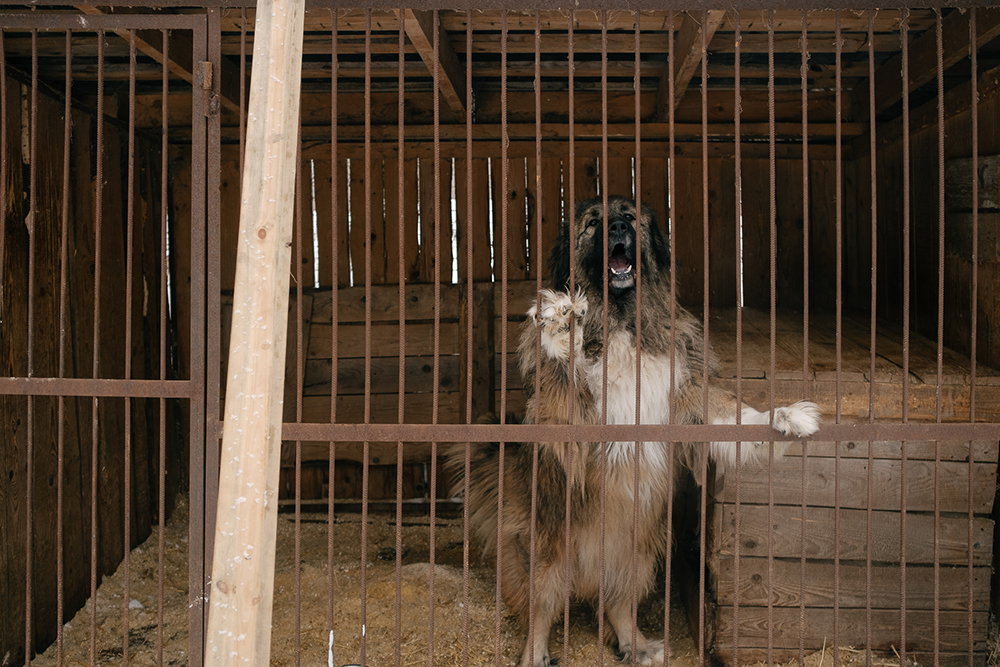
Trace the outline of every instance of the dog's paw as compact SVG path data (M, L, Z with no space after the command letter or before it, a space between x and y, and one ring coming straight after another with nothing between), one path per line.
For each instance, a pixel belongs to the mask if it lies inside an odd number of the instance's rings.
M562 360L568 359L570 340L570 322L576 320L575 335L577 349L582 343L582 330L581 321L588 311L588 299L579 291L575 297L565 292L555 292L551 290L540 290L538 302L528 309L528 316L540 330L543 350L550 357Z
M816 404L809 401L800 401L792 405L775 409L774 413L773 428L784 435L796 437L806 437L815 433L819 429L820 411Z
M645 647L634 651L631 646L622 646L620 643L615 650L616 656L621 663L626 664L634 664L646 666L663 664L664 658L664 644L662 640L651 640L645 642Z

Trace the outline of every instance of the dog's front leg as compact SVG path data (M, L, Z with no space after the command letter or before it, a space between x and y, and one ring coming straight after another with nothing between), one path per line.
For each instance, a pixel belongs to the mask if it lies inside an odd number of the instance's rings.
M581 360L581 352L583 335L582 318L586 315L588 308L587 298L579 292L574 296L566 292L556 292L546 289L539 292L538 302L529 308L528 315L540 330L542 354L546 357L563 362L568 362L572 346L577 360ZM534 336L525 342L534 346ZM571 341L571 328L575 330Z

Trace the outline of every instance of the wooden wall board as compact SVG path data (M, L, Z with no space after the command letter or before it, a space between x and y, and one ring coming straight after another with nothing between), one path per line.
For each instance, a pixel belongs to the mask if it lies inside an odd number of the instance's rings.
M800 629L804 627L806 645L815 650L832 641L834 624L834 609L807 608L805 624L801 626L799 609L777 608L772 610L774 620L769 624L769 612L768 608L749 607L740 609L739 617L740 655L742 659L744 649L767 647L769 638L773 639L773 648L798 650ZM938 613L940 637L939 650L947 652L967 652L985 650L988 619L988 612L975 612L973 620L973 644L969 646L968 615L965 611L943 611ZM872 609L871 643L875 649L889 650L899 642L900 610ZM861 647L866 644L866 610L840 609L837 617L839 624L839 643L843 646ZM925 639L934 636L935 616L934 611L914 610L906 613L907 637L919 642L919 647L911 650L929 653L933 651L933 642ZM732 608L719 608L715 616L716 646L731 648L733 632Z
M837 544L841 560L865 560L868 511L841 508L839 536L835 530L835 509L809 506L806 515L810 527L806 535L806 558L811 559L834 559ZM772 555L777 558L799 558L801 554L800 532L768 530L767 506L741 505L740 554L746 556L767 557L769 538L773 546ZM872 561L889 563L900 562L900 512L875 510L872 514ZM967 563L969 521L967 517L942 516L939 523L937 555L942 563ZM908 563L933 563L935 559L934 515L922 514L907 514L906 558ZM710 543L720 556L733 556L735 549L735 505L715 505L710 522ZM993 521L987 518L979 517L972 520L974 565L984 566L992 563ZM773 524L779 526L795 526L803 521L801 507L780 505L773 508Z
M876 510L901 510L902 461L893 459L873 459L870 470L867 458L836 459L810 456L806 463L806 496L809 507L834 507L839 495L840 507L862 509L868 508L868 485L871 478L871 507ZM969 504L969 464L965 462L908 460L906 467L907 512L948 512L987 515L992 511L995 493L982 491L996 488L997 466L993 461L972 464L973 489L977 491ZM776 503L790 505L801 502L803 486L801 457L787 457L780 460L768 471L766 463L759 468L748 467L740 472L740 503L767 505L770 493ZM734 470L729 470L725 476L717 475L713 495L716 502L732 503L736 501ZM933 491L936 476L939 482L940 493L935 497ZM967 447L953 446L958 449L967 451ZM857 449L867 449L866 443Z
M738 594L740 607L766 607L769 601L773 607L798 608L803 601L807 608L833 608L836 604L843 610L865 609L868 603L867 568L864 562L840 562L839 588L834 592L835 564L828 561L807 561L804 566L805 588L801 586L804 565L798 560L774 559L741 557L739 565L739 585L735 580L735 560L713 558L709 570L709 585L719 607L732 607ZM957 611L968 610L970 571L968 567L948 566L939 569L940 593L935 603L934 588L926 584L934 578L934 565L913 565L906 567L906 605L908 610L930 610ZM876 609L899 609L903 570L897 565L873 564L871 572L871 608ZM974 609L987 609L989 604L991 572L989 567L975 567L970 570Z

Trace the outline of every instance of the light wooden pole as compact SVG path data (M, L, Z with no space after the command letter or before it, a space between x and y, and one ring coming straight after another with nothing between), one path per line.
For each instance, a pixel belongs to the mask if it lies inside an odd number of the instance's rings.
M265 667L269 662L274 573L284 371L301 78L304 0L258 0L249 104L230 347L215 542L205 660L207 666Z

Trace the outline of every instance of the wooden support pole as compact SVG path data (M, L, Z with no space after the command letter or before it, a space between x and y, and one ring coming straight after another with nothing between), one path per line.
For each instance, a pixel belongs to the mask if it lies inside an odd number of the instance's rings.
M217 516L205 663L208 667L262 667L269 664L284 375L287 330L289 275L297 152L303 38L304 0L258 0L238 243Z

